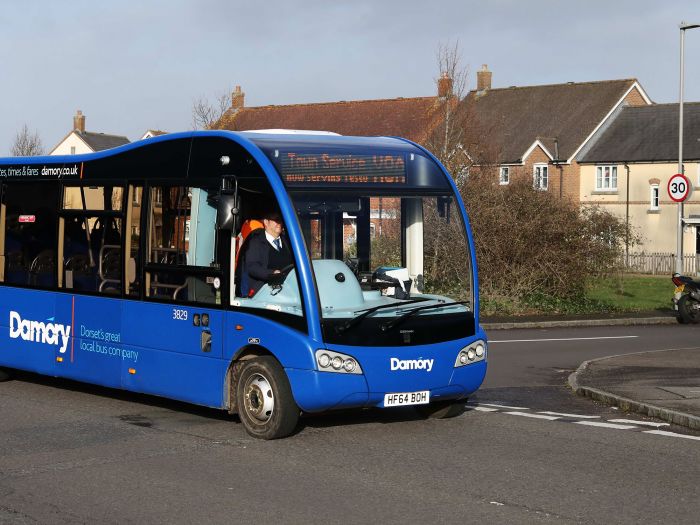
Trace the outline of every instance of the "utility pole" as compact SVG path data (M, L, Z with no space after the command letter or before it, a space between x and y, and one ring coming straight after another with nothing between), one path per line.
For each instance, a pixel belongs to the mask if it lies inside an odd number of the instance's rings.
M683 110L684 88L684 53L685 31L700 27L700 24L687 24L682 21L679 27L680 31L680 71L679 94L679 121L678 174L684 174L683 163ZM677 228L677 245L675 267L675 273L683 273L683 201L677 204L678 215Z

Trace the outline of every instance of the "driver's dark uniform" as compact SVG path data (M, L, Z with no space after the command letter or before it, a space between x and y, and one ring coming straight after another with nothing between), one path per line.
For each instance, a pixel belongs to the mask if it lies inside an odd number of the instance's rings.
M289 240L285 237L281 236L281 249L277 250L266 238L264 228L253 231L248 237L241 249L242 253L242 272L239 280L240 286L240 297L252 297L272 276L275 270L282 270L293 263L293 257L289 247Z

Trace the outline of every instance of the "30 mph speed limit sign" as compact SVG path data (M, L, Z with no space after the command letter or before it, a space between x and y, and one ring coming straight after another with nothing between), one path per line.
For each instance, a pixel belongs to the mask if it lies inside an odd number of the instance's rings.
M668 185L668 193L670 198L675 202L682 202L686 200L689 195L690 189L690 183L687 177L682 174L675 174L670 178Z

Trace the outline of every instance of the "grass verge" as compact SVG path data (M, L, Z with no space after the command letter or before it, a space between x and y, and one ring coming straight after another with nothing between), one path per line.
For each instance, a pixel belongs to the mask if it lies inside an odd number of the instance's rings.
M652 311L663 311L671 308L671 301L674 291L674 286L669 276L659 276L624 274L613 277L599 279L592 283L587 293L588 298L612 306L616 311L629 312Z
M484 316L523 315L547 315L552 314L575 315L606 314L650 312L668 312L671 307L671 300L674 288L669 276L655 276L631 274L622 274L614 276L597 279L590 283L584 296L573 299L560 299L541 292L535 293L526 298L524 305L506 298L492 298L482 297L482 311Z

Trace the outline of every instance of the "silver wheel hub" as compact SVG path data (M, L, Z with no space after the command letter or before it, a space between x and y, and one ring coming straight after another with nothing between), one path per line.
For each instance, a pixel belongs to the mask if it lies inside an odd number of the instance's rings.
M263 375L256 373L247 379L244 390L244 398L245 409L248 414L256 420L265 423L269 421L272 416L274 408L274 394L271 386L269 382Z

